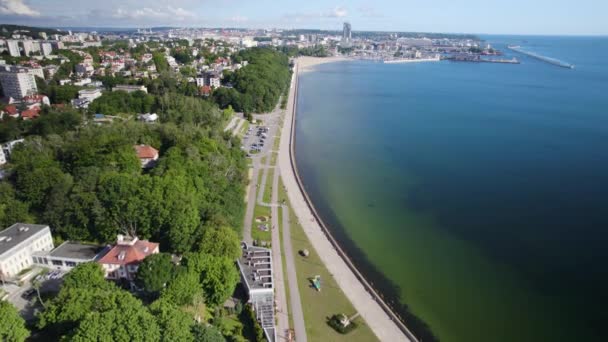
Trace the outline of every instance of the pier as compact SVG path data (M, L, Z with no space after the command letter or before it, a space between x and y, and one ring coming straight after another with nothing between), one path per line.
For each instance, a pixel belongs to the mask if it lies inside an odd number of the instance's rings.
M483 58L479 55L463 54L452 55L443 59L459 62L487 63L491 63L514 64L520 64L519 60L515 58L509 59L489 59Z
M519 53L536 59L553 65L558 66L563 68L574 69L574 65L565 62L549 57L544 56L531 52L530 52L523 50L518 46L507 46L507 48L511 50Z

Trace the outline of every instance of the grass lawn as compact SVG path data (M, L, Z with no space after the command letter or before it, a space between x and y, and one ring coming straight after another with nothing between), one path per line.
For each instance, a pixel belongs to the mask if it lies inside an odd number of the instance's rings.
M271 234L270 229L267 231L261 231L258 227L261 223L256 222L256 217L264 216L268 217L267 223L270 227L270 220L271 208L262 206L258 204L255 205L253 220L252 221L252 232L251 232L253 240L259 240L269 242L271 242Z
M272 188L274 173L274 169L272 168L268 168L267 170L266 168L267 175L266 182L265 186L262 200L266 203L270 203L271 202L272 192Z
M291 308L289 287L287 277L287 267L286 260L283 256L282 261L283 277L285 290L287 301L286 306L287 304L289 327L291 328L294 326ZM279 233L281 253L284 257L285 253L284 251L283 232L283 209L279 207L278 211ZM279 192L279 198L281 195L282 187L280 187ZM279 178L279 184L283 184L281 178Z
M270 165L275 166L277 161L278 156L278 152L274 152L274 150L271 155L271 158Z
M306 328L307 336L310 341L346 341L351 342L366 341L379 341L360 316L354 321L359 325L356 329L344 335L337 332L326 323L327 319L336 313L343 313L349 316L355 314L354 308L324 265L315 251L302 228L298 223L294 211L289 207L290 221L291 240L294 253L298 282ZM319 292L312 288L309 278L316 275L321 275L322 290ZM279 190L279 202L287 198L282 183ZM306 248L310 253L308 257L302 256L297 252Z
M243 124L240 129L240 130L237 134L242 137L244 136L244 135L247 131L249 127L250 124L246 119Z

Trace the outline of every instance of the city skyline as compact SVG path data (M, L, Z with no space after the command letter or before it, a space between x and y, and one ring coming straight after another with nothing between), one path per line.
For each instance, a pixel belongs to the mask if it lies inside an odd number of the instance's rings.
M300 28L340 30L344 21L350 22L355 31L441 32L450 33L554 35L608 35L608 25L602 14L608 12L608 3L595 0L580 0L575 7L563 1L541 0L531 4L523 0L513 0L507 3L489 3L478 0L466 0L456 3L445 0L437 0L432 3L420 3L413 1L366 1L325 2L320 0L303 2L292 0L283 1L265 0L254 2L239 0L202 1L188 0L166 0L132 1L107 0L102 3L90 0L0 0L0 22L7 24L58 27L120 27L131 28L156 26L199 27L279 28L286 29Z

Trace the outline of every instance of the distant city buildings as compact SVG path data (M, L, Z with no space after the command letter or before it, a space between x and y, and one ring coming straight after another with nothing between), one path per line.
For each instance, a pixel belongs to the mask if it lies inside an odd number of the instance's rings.
M17 40L7 40L6 42L7 48L9 52L10 56L14 57L18 57L20 56L20 52L19 43Z

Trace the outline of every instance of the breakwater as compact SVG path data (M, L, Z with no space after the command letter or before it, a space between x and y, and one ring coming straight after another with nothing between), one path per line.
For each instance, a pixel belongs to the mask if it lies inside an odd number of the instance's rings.
M519 53L536 59L553 65L558 66L563 68L574 69L574 65L561 61L557 59L541 55L531 52L523 50L518 46L507 46L507 48L511 50Z

